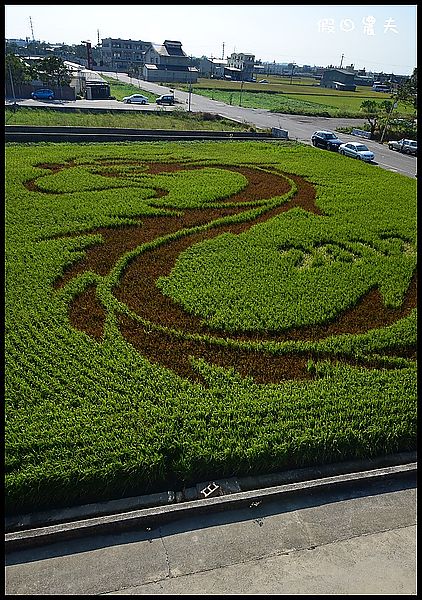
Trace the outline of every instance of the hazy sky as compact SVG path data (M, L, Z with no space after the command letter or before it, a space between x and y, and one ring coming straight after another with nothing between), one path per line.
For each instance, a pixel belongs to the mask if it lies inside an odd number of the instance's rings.
M185 53L196 57L206 56L222 57L224 48L224 58L234 52L253 53L257 60L324 66L331 64L344 67L353 64L355 68L407 75L412 73L416 63L416 5L322 5L318 6L310 5L161 5L9 5L5 6L5 38L32 38L31 20L35 39L53 43L77 44L87 39L94 45L103 38L110 37L146 41L161 44L167 39L181 41Z

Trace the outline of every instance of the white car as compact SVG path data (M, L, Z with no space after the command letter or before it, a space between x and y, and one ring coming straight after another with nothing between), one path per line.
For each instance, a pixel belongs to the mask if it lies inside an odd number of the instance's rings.
M371 162L375 157L374 153L368 149L366 145L360 142L349 142L340 145L338 149L338 153L347 156L368 162Z
M133 94L133 95L126 97L123 98L123 102L128 104L133 103L148 104L149 102L148 98L146 96L139 94Z

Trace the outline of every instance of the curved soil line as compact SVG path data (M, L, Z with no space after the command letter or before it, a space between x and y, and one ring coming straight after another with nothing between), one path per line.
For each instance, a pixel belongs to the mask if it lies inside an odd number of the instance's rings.
M222 225L206 231L189 235L142 254L127 266L115 291L115 296L137 314L154 324L187 332L228 337L225 333L202 324L201 319L186 312L157 288L155 282L158 277L169 275L180 252L193 244L228 231L237 235L260 222L297 206L319 215L323 214L315 204L315 191L312 185L300 177L290 174L275 174L251 168L213 165L242 173L250 182L243 190L227 199L239 206L186 210L178 216L141 216L141 226L96 229L90 233L101 233L105 242L87 249L85 257L66 271L55 286L61 287L78 274L88 269L105 276L122 255L142 244L178 230L204 224L226 215L243 212L242 202L256 201L284 194L291 188L284 175L295 181L298 190L291 200L274 209L267 211L252 222ZM305 367L309 358L320 359L325 356L302 353L276 356L264 351L241 350L200 341L187 340L170 333L148 329L126 316L119 316L119 326L124 337L145 357L171 369L180 375L198 381L203 380L191 366L190 355L227 368L232 367L244 377L250 376L260 383L278 382L285 379L305 379L314 377ZM355 306L329 324L296 328L283 332L240 332L228 335L231 339L246 340L315 340L343 333L355 334L388 325L409 314L416 305L416 273L400 309L389 309L385 307L378 289L373 289ZM72 325L98 340L102 338L106 314L104 308L97 299L95 287L91 286L74 298L69 307L69 314ZM179 164L150 163L145 173L174 172L181 169L202 167ZM393 354L415 357L415 348L405 348ZM364 362L366 367L389 367L379 361ZM336 360L357 364L347 356ZM157 190L157 197L164 194L162 190Z

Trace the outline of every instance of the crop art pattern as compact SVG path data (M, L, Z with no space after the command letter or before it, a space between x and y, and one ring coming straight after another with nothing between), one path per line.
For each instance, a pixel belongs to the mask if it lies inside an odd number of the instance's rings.
M294 142L199 141L169 142L6 144L5 245L5 513L19 514L185 488L198 482L253 475L412 451L417 447L417 415L416 180L353 160L345 168L343 157Z
M202 383L199 366L200 361L223 367L263 384L315 377L314 361L339 362L375 368L401 368L416 359L416 344L412 341L397 342L395 328L412 315L416 306L416 249L414 241L398 230L378 229L375 223L342 218L334 207L319 208L314 185L304 178L270 165L197 164L193 161L170 162L98 159L88 163L41 164L49 173L26 182L28 189L49 194L68 193L76 189L100 196L102 182L107 181L117 198L142 198L147 208L127 225L100 227L79 233L96 237L53 284L57 292L67 298L71 325L101 343L108 335L121 335L148 360L168 368L183 377Z

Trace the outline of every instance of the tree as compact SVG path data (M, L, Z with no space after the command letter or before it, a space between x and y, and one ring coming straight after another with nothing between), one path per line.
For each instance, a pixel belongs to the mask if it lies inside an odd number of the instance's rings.
M373 137L378 123L378 114L379 108L377 103L373 100L366 100L361 103L360 111L364 112L365 117L369 123L370 127L371 137Z
M5 57L5 81L9 81L11 77L15 85L16 84L27 83L31 81L32 77L32 73L30 67L20 58L11 53L7 53Z
M415 68L410 78L400 85L399 86L397 92L397 99L402 102L409 104L416 109L417 107L417 68Z
M69 71L61 58L55 56L51 56L38 61L36 68L38 76L44 84L57 85L57 86L68 85L71 79Z
M393 100L384 100L378 103L374 100L366 100L361 103L360 108L364 114L370 126L371 138L376 137L375 133L385 127L393 109L394 105Z

